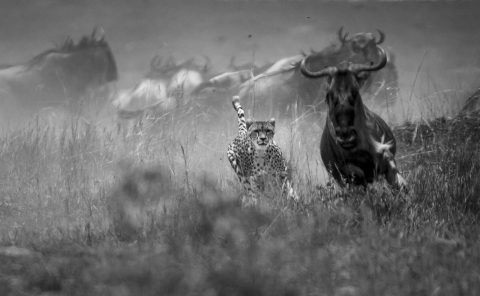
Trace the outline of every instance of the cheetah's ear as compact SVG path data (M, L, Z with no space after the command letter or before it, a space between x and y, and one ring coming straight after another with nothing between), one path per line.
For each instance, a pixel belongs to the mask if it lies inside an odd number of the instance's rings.
M273 118L272 117L269 121L270 124L274 127L275 127L275 119Z
M247 131L253 123L253 120L251 119L247 119L246 121L246 125Z

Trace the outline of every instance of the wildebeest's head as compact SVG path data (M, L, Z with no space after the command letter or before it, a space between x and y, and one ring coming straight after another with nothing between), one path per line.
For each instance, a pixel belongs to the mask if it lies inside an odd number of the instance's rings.
M307 69L306 65L308 58L303 59L300 66L300 70L305 76L315 78L328 77L328 86L326 96L326 102L328 106L328 119L330 123L330 133L335 137L338 144L345 149L349 149L356 146L358 139L358 134L366 127L361 124L365 122L364 106L360 94L360 88L363 72L369 72L379 70L385 66L387 62L387 56L383 48L377 46L379 58L376 64L372 65L366 64L355 64L351 63L340 66L331 66L316 72L313 72Z
M343 27L341 27L337 33L340 44L327 47L320 51L315 51L311 50L311 53L306 61L308 68L316 71L329 66L338 66L344 63L363 64L369 63L372 64L380 58L377 48L379 44L383 43L385 39L385 35L382 31L378 30L379 35L378 40L374 33L357 33L351 36L347 33L343 33ZM359 75L361 83L368 81L369 74L368 72L364 72Z
M381 30L377 30L379 35L378 40L373 32L363 33L363 32L354 34L350 38L348 33L343 33L343 27L341 27L338 32L338 35L341 46L350 51L353 59L350 60L350 62L357 63L363 63L365 60L356 60L355 57L360 57L369 61L378 60L379 56L376 47L385 41L385 34Z
M247 133L248 135L255 145L256 149L266 149L267 146L272 143L275 131L275 119L273 118L267 121L254 121L250 119L246 121Z
M51 88L54 92L58 87L59 82L68 96L76 96L83 95L87 89L97 87L110 82L117 80L118 76L116 63L109 45L106 41L103 33L98 34L96 28L90 36L85 36L81 38L79 42L75 43L71 38L67 38L63 44L53 49L48 50L38 55L26 64L28 70L41 70L43 82L46 88Z

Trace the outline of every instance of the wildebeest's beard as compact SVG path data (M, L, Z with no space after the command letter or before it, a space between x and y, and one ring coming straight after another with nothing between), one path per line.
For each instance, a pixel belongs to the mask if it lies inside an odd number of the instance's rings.
M255 145L256 149L261 149L259 150L265 149L272 142L275 131L275 121L272 117L272 119L268 121L255 121L247 120L247 127L248 135Z

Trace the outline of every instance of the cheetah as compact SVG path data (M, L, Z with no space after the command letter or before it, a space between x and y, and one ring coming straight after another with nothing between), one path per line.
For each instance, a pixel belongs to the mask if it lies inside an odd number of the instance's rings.
M251 119L245 120L244 110L240 104L239 97L235 95L232 100L232 104L237 114L239 131L238 135L228 147L227 155L230 163L246 193L242 200L243 204L257 204L257 192L265 190L265 185L272 184L281 184L282 190L290 199L299 200L291 185L288 175L288 165L280 149L276 144L273 139L275 131L275 119L273 118L267 121L252 121Z

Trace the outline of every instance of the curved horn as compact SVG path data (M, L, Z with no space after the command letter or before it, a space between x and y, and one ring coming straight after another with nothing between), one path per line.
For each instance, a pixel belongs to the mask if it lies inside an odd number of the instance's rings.
M98 29L97 27L95 32L98 33L98 36L96 36L96 41L100 41L99 42L104 40L105 38L105 29L104 31L103 27L99 27Z
M378 46L377 47L377 48L379 52L379 59L378 63L373 65L361 64L351 64L348 69L354 73L355 74L357 74L364 71L376 71L382 69L387 63L387 55L385 51L382 47Z
M152 70L159 70L162 63L162 57L160 57L157 53L152 59L150 63L150 66Z
M378 29L377 30L378 34L379 32L379 38L378 42L375 38L375 43L378 45L383 43L385 40L385 33L382 31Z
M345 43L347 38L349 34L347 33L344 34L343 31L343 25L339 30L337 34L338 34L339 41L343 44L344 43Z
M74 43L73 39L69 36L65 39L63 46L62 47L63 49L67 49L68 50L73 48L74 47Z
M211 64L211 59L206 55L204 54L202 55L205 61L205 63L202 70L205 74L206 73L208 72L210 68L212 63Z
M320 78L326 76L333 76L338 70L338 68L333 66L325 68L321 70L316 72L312 72L306 68L306 61L309 57L305 57L301 62L300 65L300 70L302 74L308 77L315 78Z
M166 66L167 67L174 67L175 65L175 58L174 60L173 56L169 56L169 59L168 57L166 64L165 62Z
M95 37L97 33L97 29L98 29L96 25L93 29L90 38L91 36L91 40L95 40Z

